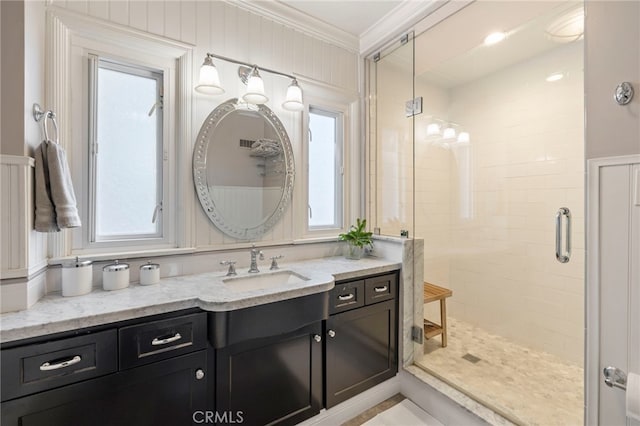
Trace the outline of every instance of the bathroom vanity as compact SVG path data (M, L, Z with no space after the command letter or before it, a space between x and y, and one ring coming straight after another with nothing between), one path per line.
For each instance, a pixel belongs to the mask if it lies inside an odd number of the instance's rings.
M282 268L306 278L303 282L262 289L271 278L267 272L255 282L250 278L225 283L219 273L162 280L156 287L133 287L114 293L98 292L72 299L49 296L31 310L2 316L2 425L109 425L126 423L140 425L174 425L198 423L295 424L396 375L398 366L397 343L398 263L372 259L356 262L333 258L293 264ZM74 313L65 309L87 296L84 310ZM240 287L223 292L220 286L235 284ZM146 293L148 306L139 306ZM112 309L105 308L106 301L113 302ZM118 315L127 319L113 321ZM76 327L84 322L92 325Z

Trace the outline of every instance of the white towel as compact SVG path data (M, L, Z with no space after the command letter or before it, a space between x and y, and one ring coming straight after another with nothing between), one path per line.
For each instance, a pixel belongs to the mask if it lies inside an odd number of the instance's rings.
M64 149L59 144L49 141L44 141L35 149L35 202L36 206L35 223L35 230L41 232L58 232L63 228L80 227L81 223L77 209L75 196Z

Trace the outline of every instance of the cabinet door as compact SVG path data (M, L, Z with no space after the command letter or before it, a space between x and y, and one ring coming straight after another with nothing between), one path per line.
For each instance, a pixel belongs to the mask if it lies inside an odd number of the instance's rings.
M150 425L188 425L193 423L194 411L206 411L206 375L201 379L196 378L196 372L199 368L206 372L207 352L202 351L114 374L7 402L2 404L2 426L63 426L76 425L81 426Z
M225 413L234 418L242 417L246 425L286 424L295 424L320 412L322 404L322 344L313 337L321 338L322 322L317 322L293 332L267 338L255 339L225 347L216 352L216 409L218 413Z
M395 299L331 316L326 323L327 332L326 351L326 406L329 408L365 390L394 376L397 372L397 324Z

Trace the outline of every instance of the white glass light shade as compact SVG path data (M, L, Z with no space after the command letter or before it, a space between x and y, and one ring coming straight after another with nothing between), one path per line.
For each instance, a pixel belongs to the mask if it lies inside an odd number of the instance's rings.
M199 76L199 84L194 88L197 92L210 95L216 95L224 93L225 91L221 86L218 70L209 58L205 58L205 63L201 66Z
M447 140L448 139L454 139L456 136L456 132L454 128L452 127L448 127L444 129L443 134L443 139Z
M432 123L427 126L427 136L439 135L441 129L439 124L435 123Z
M462 143L469 143L470 141L470 134L467 132L460 132L457 139L457 142Z
M264 88L264 84L262 79L254 68L254 71L248 80L247 85L247 92L243 96L243 100L249 103L258 104L263 104L267 102L269 98L265 95Z
M284 109L292 111L300 111L304 109L304 104L302 100L302 92L296 80L293 80L287 89L286 98L282 105Z

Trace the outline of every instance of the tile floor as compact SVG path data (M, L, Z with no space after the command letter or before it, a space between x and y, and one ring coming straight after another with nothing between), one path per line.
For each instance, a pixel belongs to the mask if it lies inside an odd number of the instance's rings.
M401 402L406 399L404 395L398 393L392 397L363 412L357 416L342 424L341 426L358 426L362 425L373 418L377 415Z
M445 349L440 346L440 337L435 337L425 342L425 355L416 364L463 392L516 423L527 425L551 426L555 425L570 426L583 424L583 369L548 353L538 352L516 344L500 336L493 335L470 324L448 317L448 345Z
M401 394L397 394L392 397L380 403L348 421L342 424L342 426L443 426L441 423Z

